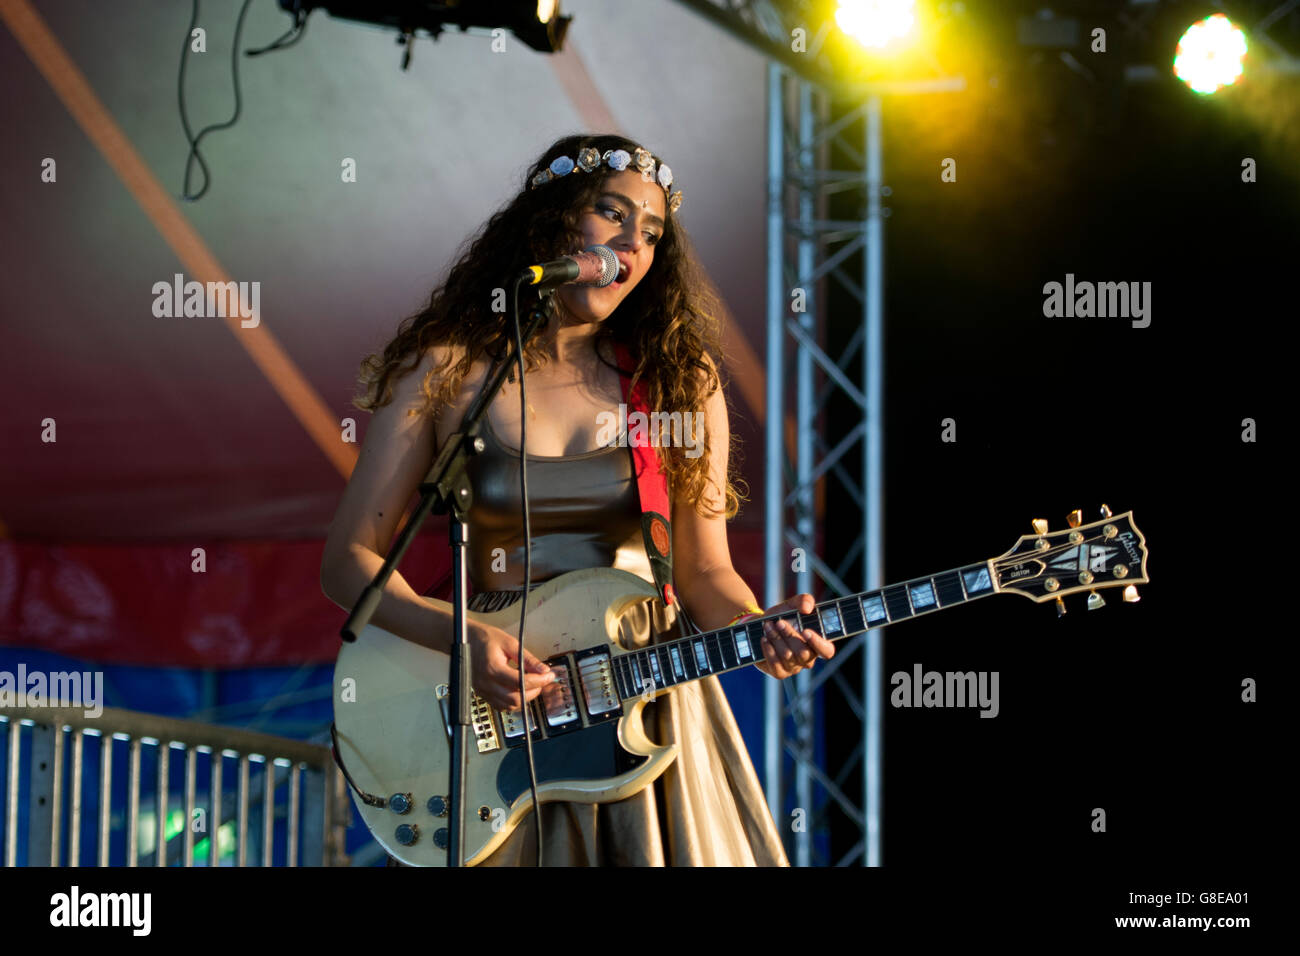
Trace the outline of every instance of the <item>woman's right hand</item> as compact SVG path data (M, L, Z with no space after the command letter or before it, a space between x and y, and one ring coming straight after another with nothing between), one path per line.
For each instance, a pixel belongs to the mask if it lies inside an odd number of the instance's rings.
M519 643L517 636L495 626L475 621L467 622L471 661L471 682L475 691L493 707L499 710L521 710L518 667ZM525 649L525 700L531 701L555 680L549 667Z

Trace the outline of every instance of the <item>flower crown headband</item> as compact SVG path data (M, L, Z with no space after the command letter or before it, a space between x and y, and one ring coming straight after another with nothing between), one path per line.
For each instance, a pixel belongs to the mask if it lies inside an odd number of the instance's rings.
M568 156L559 156L532 179L528 188L534 188L575 171L590 172L604 164L617 171L626 170L633 162L645 181L657 181L665 191L669 212L675 212L681 204L683 196L681 190L670 193L673 177L671 169L665 163L659 163L657 169L653 156L645 149L637 147L634 155L622 149L607 150L602 154L592 146L580 149L576 161Z

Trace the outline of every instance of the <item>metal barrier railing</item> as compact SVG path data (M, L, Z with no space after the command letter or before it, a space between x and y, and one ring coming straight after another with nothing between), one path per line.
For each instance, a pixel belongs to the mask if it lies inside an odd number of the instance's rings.
M326 746L198 722L110 708L91 718L77 707L0 707L0 753L5 771L2 860L5 866L80 866L93 842L91 865L287 865L348 866L344 840L352 813L343 778ZM115 751L126 748L128 764L126 778L114 773ZM227 762L236 761L233 807L227 799ZM142 767L153 764L153 787L141 792ZM250 837L250 818L260 824L261 840ZM174 750L183 756L183 767L172 759ZM261 787L253 787L255 772Z

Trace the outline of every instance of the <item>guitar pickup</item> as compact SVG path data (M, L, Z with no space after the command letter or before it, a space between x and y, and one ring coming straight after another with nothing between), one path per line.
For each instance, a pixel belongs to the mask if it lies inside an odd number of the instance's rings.
M522 714L527 712L527 722L530 733L536 733L537 729L531 705L522 710L499 711L504 736L508 742L516 739L523 740L523 723Z
M578 660L579 681L587 714L592 718L598 718L614 712L621 712L621 703L615 690L613 669L610 654L604 649L582 655Z
M573 723L580 724L580 720L574 701L573 689L567 664L562 658L558 663L551 663L550 666L557 679L554 683L544 687L538 699L544 709L546 723L549 728L560 728Z
M566 662L561 658L557 661L546 662L556 676L556 681L544 687L540 695L526 705L528 727L531 734L537 737L539 717L544 723L547 737L582 728L582 724L574 699L573 688ZM520 711L501 711L500 716L507 745L512 746L523 741L523 722Z

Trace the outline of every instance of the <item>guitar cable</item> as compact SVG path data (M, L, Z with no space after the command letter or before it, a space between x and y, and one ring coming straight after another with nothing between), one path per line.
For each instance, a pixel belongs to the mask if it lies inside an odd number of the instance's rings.
M526 609L531 588L531 531L526 463L526 433L527 411L524 363L518 292L522 279L516 279L513 289L513 329L515 344L515 361L519 370L520 388L520 478L522 513L524 532L524 571L523 594L520 604L519 633L519 689L523 721L536 840L536 867L543 867L540 802L538 801L532 735L528 725L529 705L524 702L525 690L524 639ZM678 599L677 623L682 636L700 631ZM543 720L547 708L543 705L540 709ZM539 302L544 299L547 293L539 293Z
M525 368L520 320L518 291L523 279L519 278L514 282L513 297L513 330L515 342L515 359L519 371L520 391L520 441L519 445L521 498L524 538L524 576L522 596L520 600L518 669L520 698L536 840L536 867L543 867L542 837L540 819L541 813L536 786L537 782L531 729L529 725L529 704L525 699L525 677L524 650L526 609L531 588L531 532L526 462L526 434L527 410L525 384ZM539 293L539 309L546 294Z

